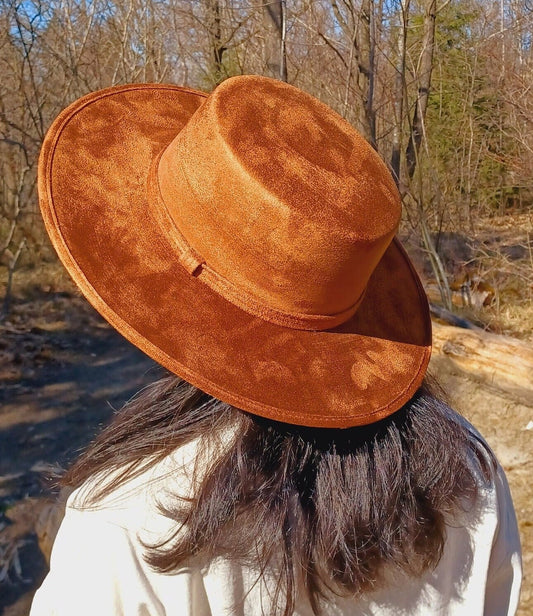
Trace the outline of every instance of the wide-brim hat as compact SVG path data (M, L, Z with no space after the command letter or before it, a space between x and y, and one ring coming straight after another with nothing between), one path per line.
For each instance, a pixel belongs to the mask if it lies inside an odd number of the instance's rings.
M292 86L263 77L244 76L227 79L210 94L172 85L138 84L115 87L92 93L71 104L54 122L45 138L39 164L39 197L46 228L64 265L93 306L126 338L166 368L206 392L241 409L267 418L298 425L341 428L372 423L392 414L414 395L424 376L430 356L431 328L427 299L415 270L395 235L400 220L400 199L391 175L375 151L347 122L321 102Z

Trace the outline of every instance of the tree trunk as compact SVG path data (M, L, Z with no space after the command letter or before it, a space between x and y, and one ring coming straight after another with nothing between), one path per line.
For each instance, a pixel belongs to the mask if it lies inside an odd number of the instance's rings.
M361 6L359 18L359 35L355 41L358 70L357 79L358 89L361 94L363 104L360 114L360 125L363 127L364 135L373 147L376 148L376 120L374 106L374 71L375 49L373 33L374 27L373 3L369 0L363 0Z
M277 0L270 2L266 2L263 6L263 21L265 28L264 58L264 62L266 69L266 74L271 77L287 82L288 78L286 60L286 0Z
M207 6L209 14L209 32L211 44L211 49L213 65L213 76L215 85L219 84L226 77L223 62L223 55L226 49L222 42L221 15L219 0L208 0Z
M433 61L436 15L436 0L427 0L426 8L423 25L423 33L422 50L420 58L420 67L418 77L418 94L413 116L410 138L407 146L406 155L407 172L409 179L413 178L417 163L418 155L424 131L424 126L428 100L430 90Z
M396 183L401 191L401 167L402 133L404 110L405 86L406 48L407 29L409 22L409 16L410 0L402 0L400 4L399 25L399 29L397 47L398 58L396 64L396 69L394 95L393 108L394 106L394 120L391 159L391 169Z

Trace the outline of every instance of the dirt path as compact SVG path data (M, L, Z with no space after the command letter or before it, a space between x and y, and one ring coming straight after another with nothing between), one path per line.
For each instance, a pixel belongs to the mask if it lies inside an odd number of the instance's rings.
M4 616L27 616L32 595L46 573L46 564L39 550L34 530L40 508L52 492L52 486L43 479L48 470L68 464L91 439L117 408L144 384L156 378L160 372L151 361L120 337L79 297L69 294L36 293L31 302L18 304L10 321L0 328L0 613ZM431 370L440 377L456 406L484 434L505 468L512 490L522 535L525 575L519 616L533 616L533 597L531 580L533 572L533 505L531 501L530 478L533 472L532 429L526 429L533 419L533 408L461 374L445 357L434 356ZM2 582L2 562L9 565L8 578Z
M98 430L127 399L147 382L156 378L159 372L152 361L108 327L81 298L74 296L45 296L33 298L31 307L19 306L20 312L30 313L31 327L18 328L16 316L0 330L0 562L0 575L8 576L0 584L0 615L25 616L34 590L40 583L46 571L46 564L39 549L34 531L34 525L41 506L53 491L53 485L44 478L50 471L68 465L90 441Z

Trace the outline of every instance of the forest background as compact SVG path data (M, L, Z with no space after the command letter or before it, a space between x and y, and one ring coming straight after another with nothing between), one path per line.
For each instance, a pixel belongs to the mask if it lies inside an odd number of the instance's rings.
M435 315L468 327L478 326L471 338L435 326L434 366L458 399L468 402L470 419L489 437L510 478L525 550L526 580L520 615L533 614L532 586L533 510L529 485L533 463L530 438L533 431L533 300L533 0L209 0L0 0L0 420L1 438L0 505L0 536L0 581L10 616L23 615L46 564L36 565L34 578L25 567L37 554L27 547L41 501L42 487L38 479L43 468L68 462L106 418L100 410L107 401L123 400L141 383L135 376L145 360L135 358L80 298L58 261L43 228L36 195L36 169L40 145L51 122L64 107L85 93L112 85L135 82L168 82L208 91L231 75L255 73L290 82L331 106L358 129L386 161L397 182L405 210L399 233L421 275ZM481 336L482 330L511 335L523 341ZM469 376L458 376L458 364L444 363L458 357ZM25 531L6 533L21 521ZM498 381L505 362L508 375Z
M14 274L20 265L41 264L54 260L37 211L36 166L41 141L53 118L70 102L90 91L124 82L171 82L209 91L228 76L244 73L264 74L286 80L324 101L357 127L388 163L396 178L406 207L402 231L420 250L442 304L452 310L454 290L460 293L462 306L477 309L486 304L496 309L481 317L496 327L531 331L531 244L529 215L533 201L533 0L421 0L196 0L0 0L0 261L7 270L2 313L8 312ZM503 247L486 234L487 225L518 228L512 247L504 238Z

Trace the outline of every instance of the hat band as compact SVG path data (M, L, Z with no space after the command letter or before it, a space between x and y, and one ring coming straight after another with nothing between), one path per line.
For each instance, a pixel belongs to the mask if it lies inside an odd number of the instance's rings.
M165 203L160 187L158 175L158 165L164 150L153 160L150 168L147 181L148 202L160 226L177 251L179 262L189 274L198 278L213 290L234 305L253 315L270 322L293 329L312 330L328 330L345 322L356 312L364 297L366 288L362 292L356 302L341 312L331 315L307 314L284 311L265 304L255 298L251 294L227 279L210 267L196 249L191 246L172 217Z

